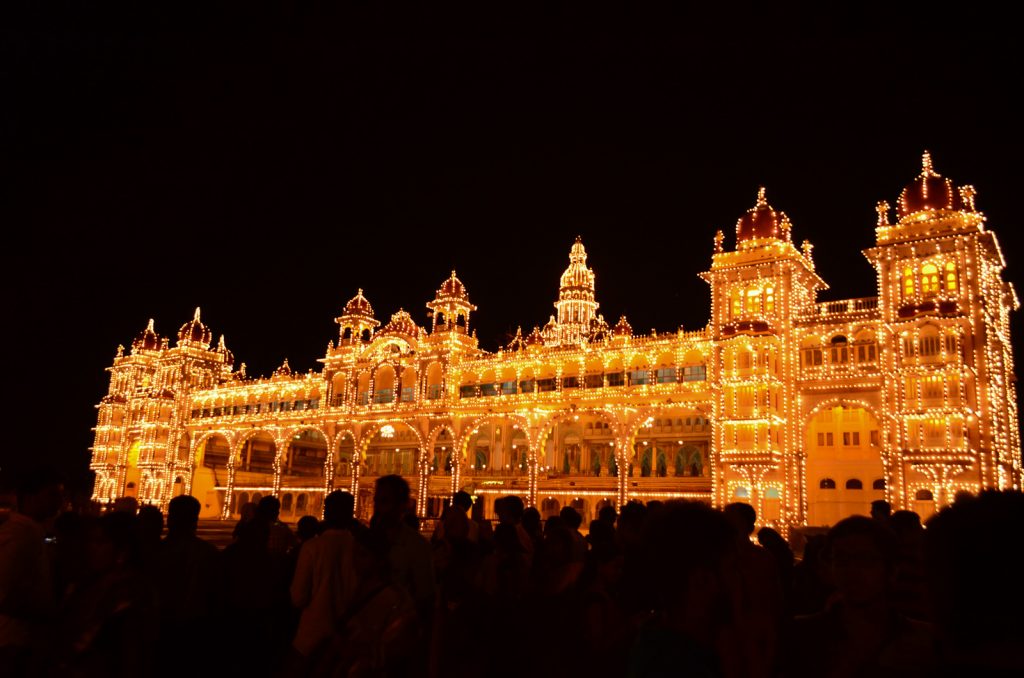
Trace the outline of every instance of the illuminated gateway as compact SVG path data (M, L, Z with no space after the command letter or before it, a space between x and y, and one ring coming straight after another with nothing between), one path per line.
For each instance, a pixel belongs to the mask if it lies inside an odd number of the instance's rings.
M705 329L637 335L623 316L611 327L598 312L594 276L581 240L573 243L551 321L493 353L481 350L470 326L475 307L455 272L439 286L423 328L401 309L382 327L362 290L342 309L338 343L330 342L319 373L295 374L286 362L269 378L248 378L221 338L217 344L198 313L179 330L173 346L150 325L113 361L109 393L100 401L93 454L96 499L105 502L127 494L158 505L183 492L200 498L206 515L230 517L245 503L273 493L281 499L285 519L318 512L326 491L349 488L367 516L375 476L396 472L410 480L421 516L438 515L444 498L462 487L483 498L489 514L496 496L517 493L547 516L570 504L590 519L606 503L678 497L753 503L763 521L781 525L827 525L882 498L926 516L962 491L1021 486L1020 444L1008 318L1018 304L1013 288L1000 277L1005 264L996 239L975 207L975 190L938 176L925 153L922 173L901 192L892 223L889 204L879 203L875 246L863 252L877 272L877 297L818 302L827 286L816 270L810 243L793 246L790 221L759 193L756 204L738 220L734 250L717 233L710 270L701 275L711 287L712 317Z

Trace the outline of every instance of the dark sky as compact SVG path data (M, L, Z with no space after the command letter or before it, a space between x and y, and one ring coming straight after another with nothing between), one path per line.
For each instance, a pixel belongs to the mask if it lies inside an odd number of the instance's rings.
M967 2L954 13L930 2L893 16L888 3L848 3L823 10L817 2L773 4L772 10L735 4L654 6L632 14L515 7L398 10L383 15L372 2L334 9L327 3L212 2L64 3L60 14L30 2L7 3L0 18L3 62L2 153L5 226L4 268L9 297L5 350L16 442L1 453L51 456L67 467L83 466L115 346L128 343L152 316L160 333L173 334L199 304L205 321L256 374L267 374L287 356L295 369L311 368L337 330L331 319L361 286L383 321L401 306L425 324L425 303L454 266L480 310L474 319L484 348L495 348L510 331L546 321L574 235L584 236L603 312L612 323L624 312L638 331L702 327L708 318L708 288L696 275L708 266L716 229L732 236L736 218L753 203L758 184L766 184L770 201L791 216L796 241L810 238L831 298L875 295L872 273L859 250L872 244L876 200L894 200L918 171L922 149L932 150L938 172L979 189L979 202L1004 245L1011 280L1020 279L1024 256L1017 206L1021 183L1020 49L1011 19Z

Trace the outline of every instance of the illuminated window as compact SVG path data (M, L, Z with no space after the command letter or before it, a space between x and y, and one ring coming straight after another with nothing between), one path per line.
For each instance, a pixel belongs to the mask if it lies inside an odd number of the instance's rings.
M920 353L922 357L934 357L939 355L941 350L941 344L937 329L934 327L927 327L921 332L920 341Z
M831 341L831 362L835 365L848 363L848 347L846 337L841 335L834 337Z
M947 292L956 292L958 287L956 266L953 261L948 261L945 265L945 288Z
M957 339L956 335L952 334L947 334L945 338L945 350L947 357L951 357L957 354Z
M731 317L736 318L740 317L742 313L742 302L740 290L733 289L731 293Z
M761 291L758 289L752 289L747 292L746 309L748 315L756 315L760 313L760 299Z
M772 313L774 310L774 286L767 286L765 289L765 313Z
M740 351L737 356L737 365L739 369L750 369L752 365L752 354L748 351Z
M912 268L906 267L903 272L903 293L905 298L909 298L914 296L914 274Z
M921 282L922 288L922 293L926 296L935 296L940 290L938 269L936 265L931 263L927 263L921 268L922 278Z
M734 497L739 498L745 499L750 497L750 493L748 488L743 486L739 486L735 488Z

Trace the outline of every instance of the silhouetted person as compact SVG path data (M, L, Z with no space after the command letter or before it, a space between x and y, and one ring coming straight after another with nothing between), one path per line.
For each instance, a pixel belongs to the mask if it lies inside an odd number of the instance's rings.
M435 586L433 566L429 544L419 533L408 526L402 518L409 509L409 484L399 475L385 475L376 480L374 496L374 513L371 523L371 529L384 533L390 545L391 582L405 589L413 600L425 627L431 618L435 597Z
M1015 550L1015 543L1024 521L1024 494L1018 491L985 490L976 497L961 499L929 518L925 532L925 560L935 604L935 614L942 640L941 675L956 676L997 675L1001 676L1024 675L1024 620L1021 615L1024 604L1024 592L1019 584L1021 559Z
M736 628L745 649L745 674L753 676L766 676L772 673L778 658L779 626L784 618L783 594L781 581L775 559L766 549L752 543L750 539L756 525L756 510L747 503L732 503L723 508L723 514L732 525L737 535L737 562L739 573L739 596L737 601Z
M826 536L819 533L808 538L804 546L803 559L793 567L793 588L792 611L794 615L806 615L815 614L825 609L826 603L834 588L827 576L824 555L827 543Z
M562 508L559 515L571 533L573 540L572 558L574 562L582 563L586 557L587 549L587 543L583 536L579 531L582 521L582 516L573 507L567 506Z
M279 599L283 595L287 604L287 582L282 580L284 568L281 564L283 558L271 554L268 548L270 527L265 520L255 517L245 523L239 522L236 540L224 549L222 587L224 598L226 623L223 628L225 646L246 648L245 652L235 653L232 660L234 670L239 674L264 673L276 658L276 616L280 613Z
M167 533L159 548L154 581L157 588L160 616L160 655L175 656L185 665L208 666L219 653L215 652L218 616L221 611L220 553L216 547L196 535L201 506L198 500L188 495L173 497L168 506ZM178 674L179 668L176 662L158 662L158 674L169 676Z
M532 559L535 553L533 540L521 524L525 510L524 501L517 495L508 495L496 501L495 510L500 524L509 524L515 527L518 537L526 552L528 558Z
M601 508L598 513L598 520L608 524L614 528L618 516L615 507L611 505L606 505Z
M351 515L351 503L342 491L334 491L325 498L323 529L320 535L302 545L290 591L292 604L302 612L292 646L304 662L331 637L334 625L342 616L351 601L357 583L353 559L354 537L347 527Z
M870 513L872 518L884 521L888 520L892 512L891 506L887 500L875 500L871 502Z
M256 517L256 511L257 507L254 502L246 502L239 509L239 519L234 528L232 534L233 539L237 540L241 534L246 525Z
M307 515L301 517L296 524L296 535L298 543L296 548L301 547L301 545L317 536L321 530L320 522L315 516Z
M529 507L524 510L520 524L530 540L532 548L528 551L534 553L539 550L543 537L543 528L541 515L536 507Z
M786 675L800 676L847 675L877 676L882 675L927 676L934 670L935 648L932 633L927 625L910 620L894 611L889 598L896 557L896 540L890 529L880 521L861 516L855 516L840 521L828 533L827 550L830 572L838 592L837 601L823 613L796 619Z
M136 519L136 525L140 565L143 572L152 573L157 564L157 560L164 526L164 516L157 506L146 504L139 508Z
M134 515L127 512L112 512L98 519L90 526L87 550L88 575L80 584L71 590L63 608L57 636L60 643L57 654L57 675L120 677L147 675L152 671L158 625L155 596L149 578L141 575L138 568L138 537Z
M273 554L283 556L297 544L297 540L290 528L279 520L281 502L275 496L267 496L262 498L257 505L256 513L254 520L264 522L268 528L268 550Z
M111 512L126 513L133 516L137 514L139 506L138 500L133 496L125 496L115 499L111 507Z
M30 671L41 657L43 639L40 635L54 610L54 584L52 568L45 542L48 527L60 509L63 496L63 483L59 475L47 469L37 469L25 473L13 482L16 503L0 526L0 666L7 666L14 676Z
M889 518L888 525L897 537L897 555L892 587L892 600L894 608L899 612L913 619L929 622L933 616L929 600L924 550L925 532L917 513L905 510L895 511Z
M794 562L794 555L785 539L775 530L769 527L763 527L757 531L757 542L771 554L775 561L776 569L782 589L784 605L783 613L788 617L791 613L791 604Z
M638 678L661 676L721 676L723 654L736 652L735 642L727 636L731 606L730 597L733 585L729 580L727 563L735 556L736 534L722 514L696 502L669 501L662 510L653 512L643 526L641 563L639 569L644 572L649 586L657 587L657 595L653 596L654 614L642 627L631 651L627 675Z

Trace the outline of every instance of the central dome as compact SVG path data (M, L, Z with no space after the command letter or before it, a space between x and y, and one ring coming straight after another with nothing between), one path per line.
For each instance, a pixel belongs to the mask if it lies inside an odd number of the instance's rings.
M961 198L951 179L941 177L933 168L930 153L925 151L922 158L922 170L919 176L901 192L897 207L898 215L901 220L916 213L925 211L946 210L952 211L963 209Z
M765 187L759 188L756 205L750 209L737 221L736 230L736 239L737 245L751 241L772 238L788 238L790 225L785 213L776 211L766 202Z

